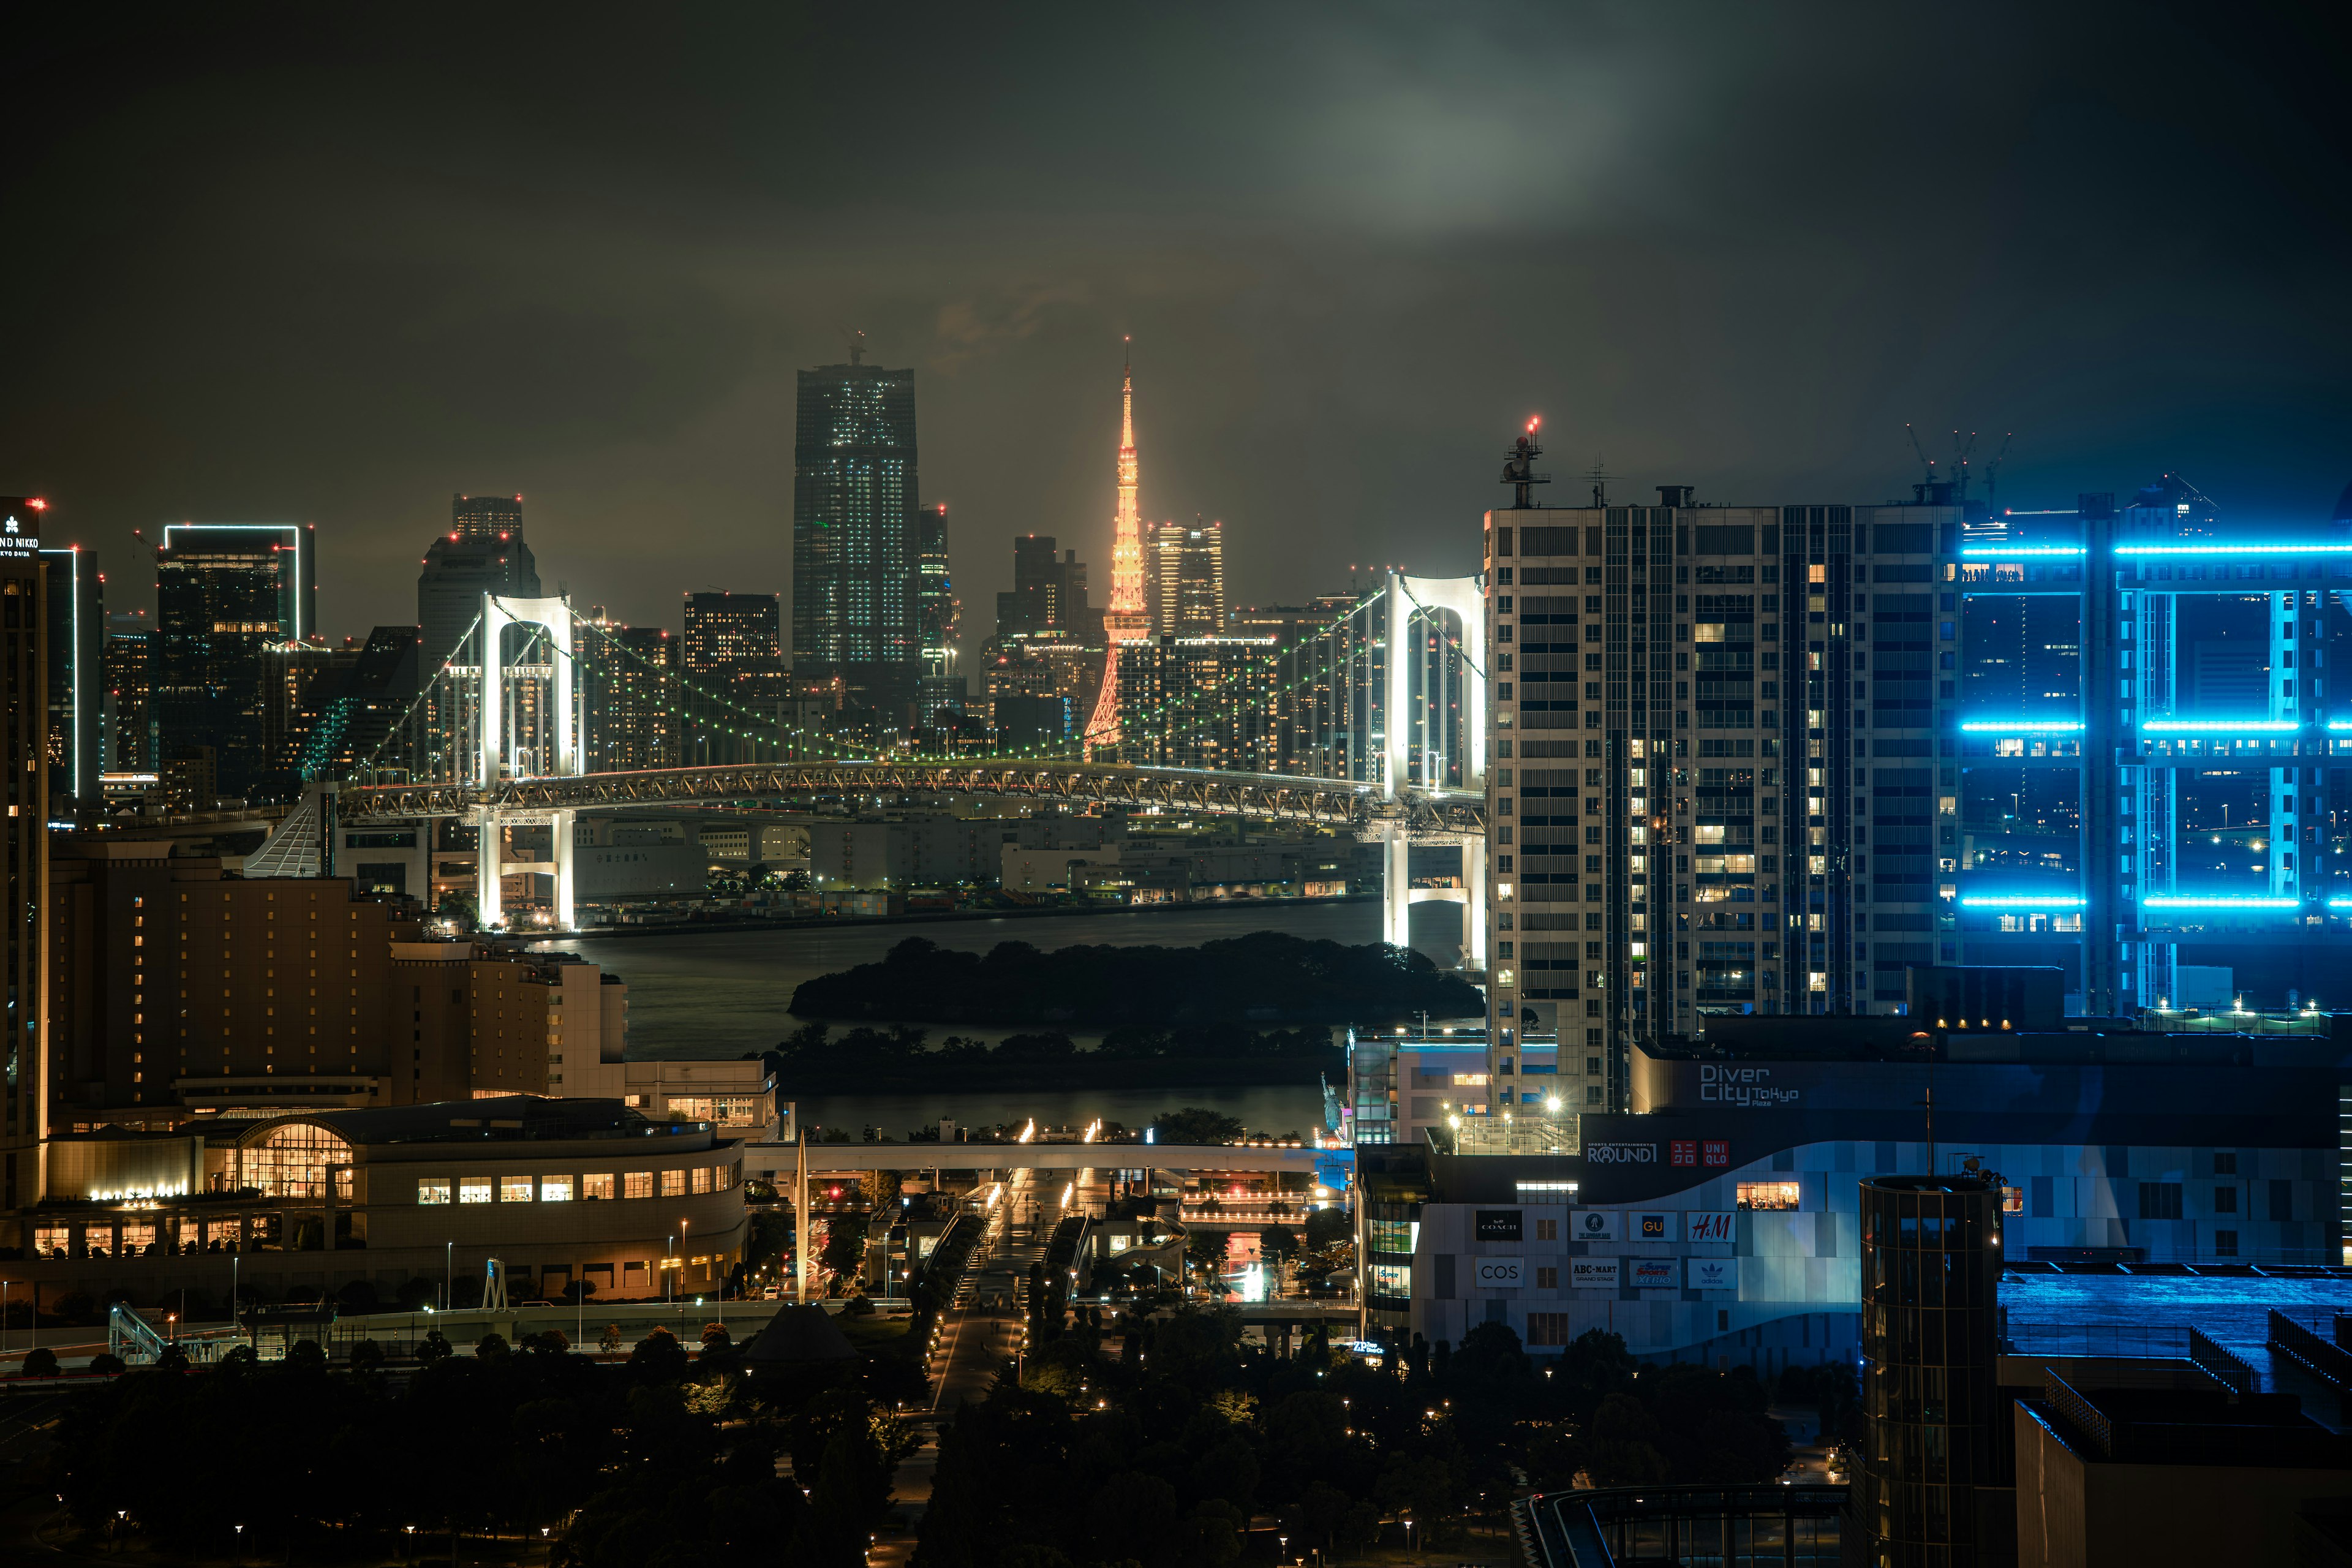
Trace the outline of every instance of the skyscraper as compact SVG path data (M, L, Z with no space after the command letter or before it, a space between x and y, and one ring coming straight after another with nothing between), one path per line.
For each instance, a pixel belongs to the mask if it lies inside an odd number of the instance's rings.
M1066 640L1091 640L1099 635L1102 612L1088 605L1087 568L1072 550L1056 556L1056 540L1051 535L1018 535L1013 542L1014 586L997 595L996 637L1000 639L1053 634Z
M355 769L371 768L394 778L415 765L415 755L424 743L425 718L417 703L419 632L412 626L374 626L339 682L319 705L316 720L307 729L293 765L303 778L345 778ZM394 732L405 722L405 733Z
M451 527L429 545L417 584L421 672L428 680L450 657L480 612L484 593L518 597L541 597L542 591L532 553L523 538L521 496L454 496Z
M101 657L107 731L104 767L110 771L152 771L155 764L150 710L152 629L146 611L113 612L107 616L108 631Z
M583 645L583 661L590 668L591 688L585 704L590 771L625 771L680 766L683 720L678 685L679 639L662 627L617 626L605 621L600 609L590 616L604 635L592 635Z
M1486 514L1488 620L1494 630L1487 785L1493 828L1489 942L1495 1104L1523 1104L1513 1043L1517 1029L1559 1034L1559 1079L1543 1084L1579 1110L1625 1109L1630 1045L1697 1033L1701 1012L1830 1013L1899 1011L1907 965L1932 962L1938 917L1937 834L1949 837L1953 758L1941 733L1954 683L1936 671L1957 650L1948 581L1957 554L1960 508L1930 499L1915 506L1694 506L1688 488L1668 486L1656 505L1501 509Z
M1139 509L1139 468L1134 437L1131 351L1123 370L1121 438L1118 460L1118 508L1115 515L1111 598L1104 617L1104 632L1108 650L1104 676L1085 738L1090 747L1111 746L1118 743L1121 709L1118 690L1120 646L1150 637L1150 615L1145 595L1143 550Z
M1149 525L1146 555L1150 588L1150 598L1158 635L1182 637L1216 637L1225 633L1225 592L1222 522L1196 521L1191 527L1171 521Z
M919 489L914 372L863 365L861 349L853 348L849 363L799 372L794 453L793 660L795 681L844 680L851 703L876 710L890 723L903 722L920 677L922 643L919 614L920 560L917 524Z
M1276 640L1272 637L1162 637L1121 645L1112 651L1117 663L1122 760L1140 764L1266 772L1276 771L1279 737Z
M774 594L688 593L679 659L688 716L683 760L691 765L772 760L778 708L787 696L782 658L781 598Z
M64 820L99 807L99 774L102 765L104 702L100 666L104 627L101 577L92 553L77 545L42 550L39 556L49 579L44 597L47 641L49 733L53 814Z
M935 724L943 711L961 709L967 697L966 681L959 664L960 603L954 595L950 564L947 507L940 503L919 508L917 538L919 568L918 617L920 666L919 721L928 726Z
M47 1080L46 989L51 917L47 895L48 837L46 826L49 784L46 593L38 532L45 503L34 498L0 497L0 668L7 690L6 753L24 762L6 770L5 823L0 825L0 842L5 842L7 909L16 912L0 933L0 984L5 985L5 1079L0 1079L0 1206L12 1210L40 1197L39 1166Z
M308 637L315 623L314 531L309 525L177 523L166 526L157 555L157 616L152 697L163 761L192 748L210 748L221 793L240 797L262 780L268 765L262 732L265 650L273 644Z

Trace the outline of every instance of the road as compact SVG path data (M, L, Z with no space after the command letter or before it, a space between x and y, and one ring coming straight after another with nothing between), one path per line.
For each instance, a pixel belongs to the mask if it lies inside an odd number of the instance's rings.
M953 1305L942 1315L939 1337L928 1367L935 1395L924 1428L925 1447L902 1464L893 1481L895 1508L908 1528L879 1536L869 1563L876 1568L895 1568L909 1557L937 1464L937 1431L964 1402L985 1399L1000 1375L1017 1362L1024 1345L1030 1268L1042 1264L1055 1231L1067 1212L1101 1212L1109 1194L1102 1173L1024 1169L1011 1170L986 1216L986 1227Z

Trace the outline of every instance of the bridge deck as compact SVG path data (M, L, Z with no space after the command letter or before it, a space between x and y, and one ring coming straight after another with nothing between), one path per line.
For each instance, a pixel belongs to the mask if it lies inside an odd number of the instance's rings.
M673 803L759 800L807 795L992 795L1176 809L1363 830L1385 826L1422 836L1483 837L1486 828L1483 794L1460 790L1412 788L1389 798L1373 784L1306 776L1068 762L974 762L928 763L801 763L649 770L502 780L495 786L437 783L346 786L338 794L338 813L344 820L464 816L487 807L502 814L638 807Z

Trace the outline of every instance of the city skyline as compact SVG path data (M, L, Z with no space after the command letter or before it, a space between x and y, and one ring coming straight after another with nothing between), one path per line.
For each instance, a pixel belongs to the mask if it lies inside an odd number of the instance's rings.
M54 500L63 537L96 548L125 608L146 602L120 557L130 529L173 521L310 521L342 542L322 582L322 624L354 630L408 618L399 575L453 488L525 494L551 577L644 625L681 588L785 589L793 371L841 359L851 330L923 384L929 498L955 509L957 585L971 605L1010 584L999 541L1034 530L1108 563L1098 413L1108 352L1129 332L1150 367L1153 516L1225 518L1234 603L1308 591L1349 560L1466 572L1471 552L1428 537L1427 519L1485 503L1462 476L1499 425L1544 410L1558 469L1695 485L1701 499L1897 497L1911 476L1906 422L1942 457L1953 427L2017 435L2002 485L2039 505L2179 471L2235 514L2272 523L2320 515L2342 481L2344 321L2315 266L2341 248L2343 170L2299 78L2333 57L2289 19L2158 17L2122 32L2047 16L1965 39L1896 17L1843 37L1732 18L1696 44L1662 18L1604 27L1566 15L1524 26L1397 18L1349 37L1307 18L1252 18L1252 50L1216 45L1206 24L1169 23L1134 89L1151 108L1119 174L1120 239L1100 237L1096 138L1058 134L1098 110L1093 89L1008 105L972 96L981 79L1109 81L1118 37L919 35L908 68L959 107L960 145L911 127L837 150L829 173L784 173L776 153L823 133L848 89L814 72L808 94L755 98L722 57L766 48L793 66L867 41L854 18L721 49L716 25L691 23L658 71L590 39L565 68L517 72L499 108L448 142L384 91L421 41L191 21L165 50L68 24L26 55L24 211L49 237L95 233L79 190L188 189L163 228L69 270L79 243L30 247L9 262L8 320L23 369L4 391L11 486ZM1500 58L1581 90L1575 116L1518 127L1479 109L1481 72ZM675 184L675 201L506 210L492 191L580 184L625 122L632 154L593 171L626 192ZM639 589L628 563L649 529L681 527L703 542L692 579ZM2194 71L2208 99L2261 110L2172 118L2129 85ZM152 136L176 93L251 68L259 84ZM2195 234L2154 246L2121 237L2126 214L2196 212ZM272 93L316 110L316 143L297 155L278 146ZM281 255L254 252L246 212L304 212ZM1226 117L1202 83L1255 84L1265 71L1289 82ZM421 136L409 176L361 173L385 138ZM121 336L86 345L60 331L102 296ZM1010 229L999 165L1025 167L1035 217ZM1999 132L1979 148L1918 100L1962 103ZM1633 84L1672 79L1684 112L1653 120ZM920 257L905 255L895 217L929 204ZM2256 228L2261 247L2200 237Z

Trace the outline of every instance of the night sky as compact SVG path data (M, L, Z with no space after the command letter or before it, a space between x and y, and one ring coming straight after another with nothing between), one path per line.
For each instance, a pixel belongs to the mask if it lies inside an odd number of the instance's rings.
M97 6L18 6L0 47L8 105L0 491L47 494L58 532L98 548L115 606L152 596L129 531L175 520L315 521L328 633L414 619L415 563L457 489L520 492L544 580L634 621L677 624L681 590L789 587L793 370L835 360L861 328L875 363L917 367L924 500L949 503L968 650L985 637L1016 531L1056 533L1108 576L1120 335L1134 334L1145 515L1224 519L1234 603L1293 601L1345 585L1350 563L1466 572L1505 444L1530 412L1545 416L1555 501L1581 503L1596 454L1632 500L1675 481L1714 501L1884 500L1918 477L1902 426L2015 433L2000 499L2027 508L2181 472L2236 517L2310 526L2352 475L2345 48L2317 7L2261 18L2243 7L1270 6L544 8L464 6L182 7L175 26L107 20Z

